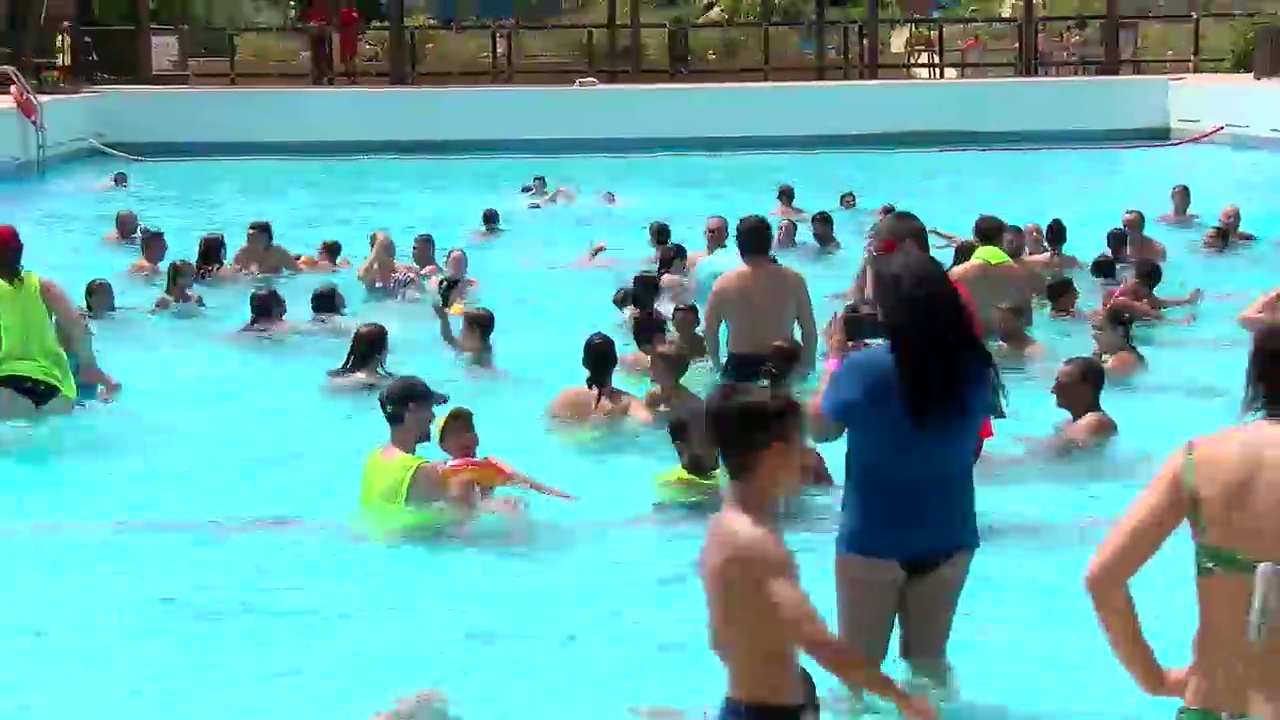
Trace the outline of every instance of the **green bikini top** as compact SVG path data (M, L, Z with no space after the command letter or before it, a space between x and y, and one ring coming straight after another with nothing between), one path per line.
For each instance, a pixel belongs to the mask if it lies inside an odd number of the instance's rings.
M1233 574L1254 574L1261 563L1251 559L1238 552L1231 550L1206 544L1198 538L1205 533L1200 513L1199 504L1194 485L1194 456L1192 443L1187 443L1181 469L1182 486L1190 502L1187 518L1192 528L1197 576Z

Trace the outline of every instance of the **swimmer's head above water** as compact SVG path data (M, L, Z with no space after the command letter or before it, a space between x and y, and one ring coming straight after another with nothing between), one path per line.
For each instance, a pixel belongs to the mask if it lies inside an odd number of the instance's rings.
M828 248L836 244L837 240L834 233L834 221L830 213L826 211L820 211L813 214L810 219L811 233L816 244L821 248Z
M439 424L437 430L437 440L440 447L446 454L453 458L474 458L478 452L479 440L474 420L474 414L470 409L463 407L454 407L448 411Z
M777 201L784 207L789 207L794 204L796 197L795 188L789 184L780 184L777 189L776 196Z
M696 304L690 303L677 305L672 309L671 319L673 328L678 336L687 336L696 334L700 325L700 313Z
M667 322L663 317L654 311L642 311L633 318L632 325L633 338L638 350L647 355L651 354L657 347L666 343L667 335Z
M628 287L617 288L612 299L613 306L620 311L625 311L633 305L632 290Z
M844 191L839 197L838 205L842 209L853 209L857 207L857 201L855 193L852 191Z
M395 433L403 433L410 436L417 443L430 441L432 425L435 417L435 408L448 403L449 396L434 391L425 381L415 376L400 376L389 382L381 391L378 398L379 406L395 438Z
M631 292L632 306L637 310L642 312L654 310L660 291L661 283L658 273L654 271L642 271L634 276L632 280Z
M139 231L140 241L139 246L142 257L148 262L157 265L165 259L168 248L167 241L163 231L157 228L142 227Z
M128 175L122 171L117 171L112 175L111 180L113 186L117 188L127 188L129 183Z
M1249 415L1255 414L1269 418L1280 418L1280 325L1273 322L1265 325L1254 333L1246 373L1245 393L1242 403L1242 410Z
M179 293L189 292L195 284L196 276L196 269L194 264L186 260L176 260L168 264L164 294L172 297Z
M704 237L708 251L713 252L726 246L729 232L727 218L719 215L714 215L707 218L704 229Z
M267 221L252 221L247 228L246 241L249 246L265 250L273 245L274 241L274 232L271 223Z
M499 211L494 208L487 208L482 212L481 223L482 228L487 232L495 232L501 229L501 217Z
M973 239L977 241L980 246L987 246L1002 247L1006 229L1006 223L998 217L991 215L980 215L974 222L972 234Z
M597 391L596 405L600 402L604 395L612 386L612 377L618 365L618 355L616 345L611 337L601 332L596 332L589 336L584 344L582 356L582 366L587 372L586 387Z
M872 235L872 250L877 254L886 254L905 249L918 251L924 254L929 254L928 229L915 213L895 209L886 214L877 224Z
M339 263L343 249L341 242L334 240L327 240L320 243L317 249L317 259L335 266Z
M100 278L89 281L86 285L84 293L85 309L89 315L98 315L113 312L117 309L113 287L108 280Z
M444 260L444 269L447 277L457 279L465 278L469 267L469 260L466 252L460 248L453 248L446 252Z
M774 244L775 248L781 249L792 248L796 246L797 242L798 227L796 222L789 218L783 218L778 221Z
M670 274L683 275L687 269L688 252L684 245L677 243L660 246L657 255L657 274L662 275Z
M459 341L464 350L471 352L488 350L491 346L492 336L496 326L496 319L493 312L486 307L467 308L462 315L461 334Z
M273 287L253 289L249 297L249 307L250 315L248 326L255 327L279 321L285 317L287 310L287 303L281 294Z
M432 234L428 233L420 233L414 237L412 248L412 258L415 265L422 268L437 264L435 259L436 249L436 243Z
M1231 234L1229 230L1219 225L1208 228L1202 238L1201 246L1206 250L1214 252L1223 252L1229 247Z
M227 251L225 239L222 233L212 232L204 234L199 241L195 263L198 268L219 268L225 264Z
M1044 243L1050 252L1054 254L1061 254L1067 241L1067 229L1064 222L1059 218L1054 218L1049 221L1046 227L1043 235Z
M139 222L135 213L130 210L121 210L116 213L114 222L116 233L119 238L132 238L137 234L139 227Z
M1118 275L1116 259L1113 255L1103 254L1095 258L1090 265L1090 275L1104 284L1114 285L1118 283Z
M1106 379L1105 369L1099 360L1091 356L1077 356L1064 361L1057 373L1051 391L1058 407L1075 415L1080 415L1100 408L1100 400Z
M1023 229L1019 226L1010 224L1006 226L1003 244L1004 251L1010 258L1016 260L1022 258L1026 252L1026 239Z
M739 220L735 229L735 242L741 258L748 263L768 261L772 258L773 230L771 225L767 218L759 214L745 216Z
M654 385L660 388L669 388L678 384L688 371L690 364L690 358L677 347L673 345L662 343L653 349L650 354L649 375Z
M1179 184L1172 187L1170 195L1171 202L1174 212L1179 215L1184 215L1189 211L1191 204L1191 192L1189 186L1183 184Z
M1127 262L1128 258L1128 232L1123 228L1113 228L1106 234L1106 245L1111 256L1118 262Z
M314 315L341 315L345 313L345 299L335 284L327 283L314 289L311 295L310 306Z
M648 227L648 237L650 245L656 248L660 248L666 245L670 244L672 236L671 229L668 223L661 221L652 221Z
M378 323L364 323L357 327L352 335L348 352L341 366L329 372L330 377L342 377L361 372L386 372L385 362L389 352L389 334L385 326Z
M771 500L794 494L800 484L806 449L802 436L802 414L800 404L788 393L754 384L726 383L717 386L707 397L705 415L708 436L729 476L732 491L758 493ZM761 485L738 485L748 481Z

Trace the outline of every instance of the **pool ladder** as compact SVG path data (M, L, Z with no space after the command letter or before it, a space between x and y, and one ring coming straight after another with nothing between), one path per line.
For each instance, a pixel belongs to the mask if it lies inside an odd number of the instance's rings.
M0 71L7 75L12 85L19 89L16 94L11 90L16 106L18 105L18 96L30 98L34 111L34 118L23 112L21 107L16 107L30 123L36 138L36 168L37 174L43 174L45 168L47 144L44 109L42 101L23 75L16 67L9 65L0 65Z

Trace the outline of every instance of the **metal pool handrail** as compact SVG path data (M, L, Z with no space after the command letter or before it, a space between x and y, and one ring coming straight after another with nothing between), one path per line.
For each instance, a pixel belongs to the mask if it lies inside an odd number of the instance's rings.
M44 109L42 101L20 71L12 65L0 65L0 71L7 75L13 85L20 89L21 95L30 98L35 108L35 118L27 117L36 135L36 169L38 174L44 173L47 145Z

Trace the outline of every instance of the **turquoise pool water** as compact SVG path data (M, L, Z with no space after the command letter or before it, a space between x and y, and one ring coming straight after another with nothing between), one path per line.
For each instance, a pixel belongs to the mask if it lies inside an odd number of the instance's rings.
M1191 184L1199 212L1211 217L1227 201L1243 206L1246 229L1272 236L1280 219L1268 206L1280 169L1276 155L1208 145L1142 151L760 154L684 157L187 162L130 164L131 190L94 190L120 163L94 160L57 168L47 179L4 186L3 219L22 228L29 265L78 294L94 276L112 279L121 305L147 308L160 290L123 275L134 253L101 242L116 210L128 207L167 232L173 257L192 257L199 234L222 229L234 246L250 220L271 219L279 242L299 253L335 237L359 260L370 229L388 229L406 256L414 233L432 231L441 247L466 246L481 301L496 312L499 378L470 376L444 351L427 305L365 304L350 274L340 279L355 316L390 327L393 371L420 374L476 411L484 450L582 497L578 503L533 499L534 522L520 537L496 532L466 542L391 548L359 541L346 530L364 453L384 439L385 426L371 398L324 392L324 371L341 363L347 339L304 338L271 345L231 339L247 315L246 286L209 290L207 315L187 321L129 313L97 327L96 344L104 366L126 386L120 402L31 430L0 427L0 577L0 637L11 660L0 665L0 716L16 720L67 715L68 703L89 704L99 717L212 719L229 717L360 718L419 688L441 688L461 718L622 719L632 705L715 706L723 690L723 672L706 645L705 612L694 564L702 532L698 522L648 524L652 476L675 462L661 433L608 447L576 447L547 436L541 412L557 389L583 381L579 352L586 334L604 328L627 347L608 297L642 264L647 222L665 218L691 250L700 247L703 217L767 211L777 182L794 182L803 208L832 207L839 192L852 187L868 208L891 200L935 225L963 232L981 211L1022 222L1062 217L1071 229L1068 250L1088 260L1128 206L1159 215L1175 182ZM1165 454L1188 436L1235 420L1248 339L1232 317L1256 293L1277 283L1272 242L1219 258L1201 255L1193 232L1153 229L1170 250L1164 293L1202 286L1208 295L1195 323L1140 332L1153 371L1130 388L1110 388L1105 399L1123 434L1105 460L1045 467L1018 461L1019 436L1045 435L1060 416L1048 391L1056 361L1007 374L1012 403L979 477L985 546L975 563L951 646L968 717L1168 718L1175 703L1141 696L1106 648L1079 582L1092 547ZM1135 590L1144 624L1166 664L1186 662L1194 614L1190 544L1183 531L1137 577ZM807 587L827 617L833 619L832 561L836 496L812 501L813 520L789 533ZM788 258L809 276L822 321L837 304L819 299L848 285L857 257L853 251L822 261ZM534 174L583 188L583 200L569 208L526 211L514 190ZM1057 359L1091 350L1087 330L1038 318L1035 331ZM467 237L486 205L501 209L509 234L484 244ZM294 317L307 317L309 291L325 278L304 276L280 282ZM617 265L596 269L563 269L597 239L609 242ZM846 247L856 248L864 220L837 214ZM239 519L300 518L288 527L246 527ZM839 478L844 445L821 448ZM606 209L589 198L608 189L622 204ZM1097 301L1091 284L1081 279L1084 305Z

